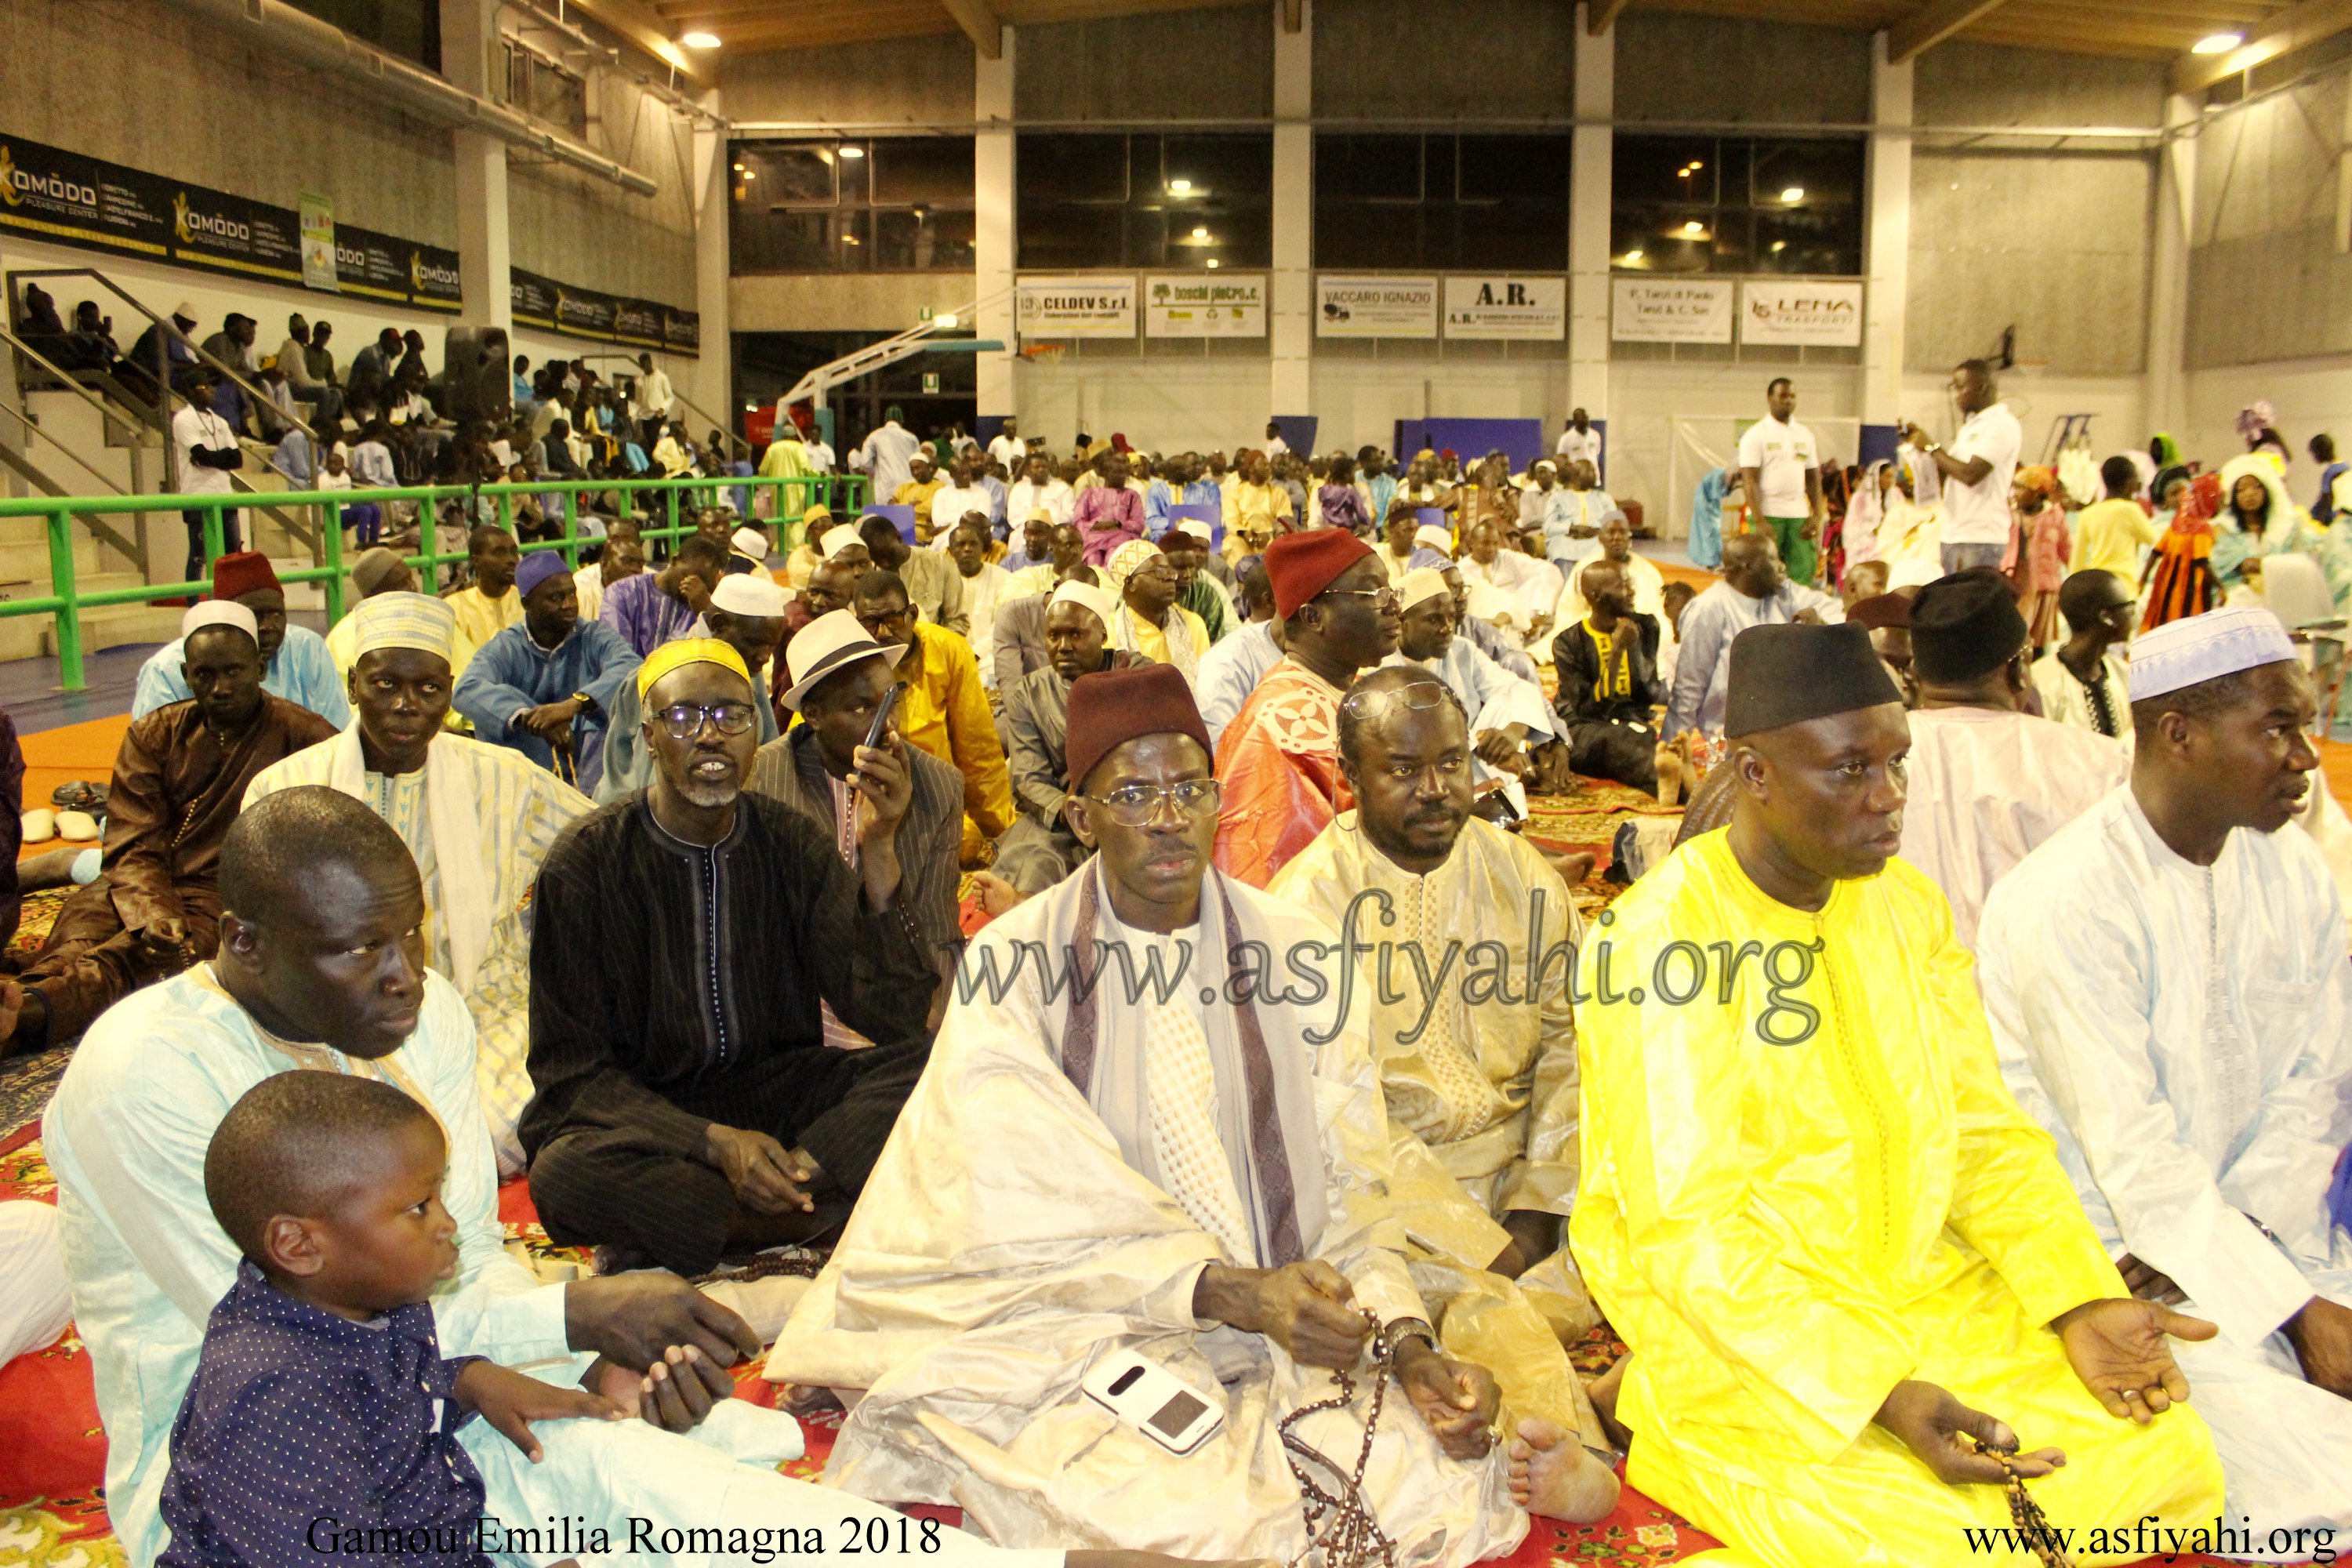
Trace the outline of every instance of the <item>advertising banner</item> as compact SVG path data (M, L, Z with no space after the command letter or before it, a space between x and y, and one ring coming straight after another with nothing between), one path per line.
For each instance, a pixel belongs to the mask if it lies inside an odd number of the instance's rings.
M1567 321L1567 280L1563 278L1520 278L1503 276L1448 276L1444 279L1444 335L1450 339L1561 342L1565 340Z
M1377 337L1433 338L1437 335L1438 281L1435 277L1373 277L1318 275L1317 331L1318 337Z
M1144 333L1147 338L1263 337L1266 335L1266 280L1264 275L1216 272L1148 276L1144 280Z
M1612 281L1612 336L1617 341L1640 342L1728 343L1732 342L1735 288L1731 279L1683 279L1617 277Z

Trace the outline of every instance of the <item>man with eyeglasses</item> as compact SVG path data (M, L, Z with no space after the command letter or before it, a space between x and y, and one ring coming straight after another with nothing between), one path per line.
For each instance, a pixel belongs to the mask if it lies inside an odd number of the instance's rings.
M602 775L606 731L620 691L643 661L635 650L614 627L579 616L576 585L560 552L548 549L527 555L514 581L523 619L493 635L467 664L457 680L454 705L473 723L479 741L516 750L593 797Z
M768 668L783 639L787 605L783 590L767 573L729 574L710 591L709 606L690 635L711 637L733 646L751 674L756 687L765 688ZM653 757L642 740L642 714L633 679L622 682L614 696L604 752L602 774L591 795L601 805L649 784L653 774ZM775 703L764 700L756 705L756 731L761 745L775 740L782 730Z
M1406 1265L1404 1221L1391 1196L1390 1140L1362 1019L1346 1020L1333 987L1297 984L1283 956L1331 951L1326 922L1210 868L1219 790L1192 692L1169 666L1082 675L1071 689L1067 752L1070 823L1095 858L1057 887L1001 916L973 941L928 1069L822 1278L773 1348L770 1374L865 1393L842 1426L828 1479L856 1496L963 1504L1003 1546L1038 1547L1074 1538L1215 1558L1295 1559L1307 1543L1298 1486L1283 1462L1283 1417L1331 1394L1330 1368L1396 1379L1363 1494L1402 1562L1452 1568L1509 1552L1527 1531L1488 1426L1496 1407L1492 1377L1443 1351ZM1137 1354L1224 1407L1225 1419L1179 1459L1097 1410L1080 1385L1087 1368ZM1358 1411L1335 1409L1301 1424L1296 1434L1348 1471L1365 1439ZM1061 984L1076 955L1099 955L1101 984ZM1249 979L1250 953L1270 954L1279 984ZM1376 1374L1361 1364L1375 1337L1393 1358Z
M1224 789L1215 853L1220 871L1261 888L1354 800L1339 767L1337 742L1339 699L1360 672L1398 648L1402 620L1397 597L1374 551L1345 530L1328 529L1282 536L1268 547L1264 557L1286 655L1256 687L1218 742L1217 775Z
M447 732L457 618L446 601L410 591L371 595L355 612L354 660L347 681L355 724L263 770L247 789L244 805L297 785L327 785L362 801L394 827L417 865L425 894L425 961L456 985L473 1020L477 1037L477 1081L503 1176L520 1173L523 1157L515 1127L532 1091L525 1062L530 1010L528 914L533 879L562 831L592 808L587 797L520 751Z
M657 1264L689 1277L710 1271L723 1255L818 1238L838 1225L856 1195L929 1053L924 1022L936 984L920 924L908 906L896 845L914 790L902 741L856 749L850 790L859 865L853 872L814 820L790 804L744 789L754 765L756 686L735 648L717 639L685 638L660 647L637 673L644 732L656 772L646 791L598 809L550 854L537 886L531 956L531 1075L537 1092L521 1121L534 1201L552 1239L604 1247L600 1272ZM826 1050L824 1006L877 1044L857 1051Z
M785 735L766 739L756 753L748 788L799 806L829 832L835 850L854 870L859 866L856 794L856 757L908 647L878 643L846 609L820 617L793 638L784 658L788 683L778 700L803 721ZM957 909L963 779L952 765L914 747L903 754L912 780L912 798L896 833L896 848L904 879L902 899L922 926L931 963L939 977L937 1012L964 943ZM824 1013L827 1043L854 1048L869 1043L827 1009Z
M1561 1234L1579 1184L1578 1072L1567 969L1585 933L1564 881L1534 846L1474 814L1472 726L1458 694L1431 670L1390 665L1358 680L1339 708L1340 765L1357 799L1266 889L1317 914L1358 944L1341 957L1357 969L1341 1002L1367 1028L1398 1145L1392 1194L1415 1217L1407 1254L1426 1290L1444 1280L1436 1306L1448 1348L1493 1370L1503 1393L1504 1427L1525 1449L1528 1508L1552 1517L1589 1521L1607 1514L1619 1493L1610 1462L1585 1451L1610 1446L1563 1348L1600 1321Z
M853 598L856 618L877 643L914 650L899 666L899 679L908 689L898 714L899 731L910 743L955 766L963 774L964 826L962 859L966 865L985 864L985 843L1000 837L1013 821L1013 812L1004 753L973 652L961 636L917 618L903 581L893 572L877 569L859 578Z

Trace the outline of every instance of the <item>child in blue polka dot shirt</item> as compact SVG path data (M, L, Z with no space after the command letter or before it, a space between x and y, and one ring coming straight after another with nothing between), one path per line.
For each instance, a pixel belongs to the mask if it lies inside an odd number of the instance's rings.
M478 1357L442 1358L427 1295L457 1268L456 1226L439 1196L447 1149L440 1124L422 1104L384 1082L329 1072L292 1070L257 1084L225 1115L207 1150L204 1184L214 1215L245 1255L235 1284L211 1313L199 1362L173 1427L160 1512L172 1531L163 1567L312 1563L330 1553L379 1564L488 1563L475 1544L476 1522L485 1511L483 1481L455 1434L478 1415L537 1461L531 1420L623 1417L623 1408L582 1388L551 1386Z

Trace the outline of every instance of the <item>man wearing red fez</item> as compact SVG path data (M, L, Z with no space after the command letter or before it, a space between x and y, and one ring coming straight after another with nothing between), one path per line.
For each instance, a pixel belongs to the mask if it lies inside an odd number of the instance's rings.
M1338 935L1323 920L1211 868L1220 788L1191 690L1172 666L1084 674L1071 687L1066 749L1071 827L1096 855L1071 876L990 924L969 947L930 1059L824 1274L770 1354L770 1376L860 1393L836 1442L828 1482L866 1499L961 1503L1000 1547L1043 1548L1072 1540L1208 1559L1295 1559L1309 1542L1278 1422L1333 1393L1328 1369L1355 1368L1358 1399L1298 1425L1293 1435L1353 1472L1375 1375L1395 1379L1361 1491L1402 1562L1452 1568L1509 1552L1527 1530L1490 1426L1498 1401L1489 1372L1444 1352L1406 1267L1387 1129L1363 1012L1285 966L1286 956L1333 951ZM1182 1458L1102 1411L1082 1386L1089 1372L1139 1358L1191 1391L1195 1415L1175 1424ZM1101 983L1069 984L1077 954ZM1366 1360L1375 1343L1391 1352L1384 1371Z
M1374 551L1344 530L1317 530L1276 539L1265 552L1265 567L1283 628L1286 657L1268 673L1222 737L1216 770L1223 793L1216 845L1218 869L1255 887L1263 887L1354 800L1341 774L1337 738L1339 700L1360 670L1377 664L1398 647L1402 622L1398 598Z
M265 692L308 709L338 729L348 726L352 716L344 681L320 634L288 623L285 594L268 557L257 551L220 555L213 564L213 599L242 605L252 613L257 633ZM189 701L194 696L183 674L187 657L184 638L163 646L141 668L131 712L135 721L172 703Z

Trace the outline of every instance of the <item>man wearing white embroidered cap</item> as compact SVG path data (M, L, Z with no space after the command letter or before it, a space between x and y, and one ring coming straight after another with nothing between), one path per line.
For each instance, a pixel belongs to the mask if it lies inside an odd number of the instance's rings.
M766 667L783 637L786 598L782 587L764 572L725 574L711 591L708 608L685 635L727 641L741 656L757 686L764 689ZM603 773L594 785L593 800L602 805L650 784L655 765L642 731L642 710L633 678L614 692L609 730L603 754ZM755 703L757 729L761 744L775 739L780 732L772 704Z
M1067 709L1072 684L1082 675L1144 662L1139 655L1111 647L1110 631L1121 605L1118 595L1092 584L1073 579L1059 585L1048 602L1044 626L1048 665L1030 672L1002 694L1008 766L1018 816L998 843L996 870L1022 895L1036 894L1062 880L1090 854L1065 819Z
M502 1173L516 1174L523 1163L515 1127L532 1089L525 1063L529 1018L529 896L542 861L564 829L592 808L585 796L520 751L449 733L444 729L454 691L450 654L457 621L447 601L416 593L389 592L370 596L356 612L355 658L349 681L357 718L351 727L260 772L246 791L245 805L299 785L327 785L363 802L394 829L416 863L425 900L424 960L456 985L476 1026L478 1086ZM553 552L535 552L530 560L554 560Z
M1554 718L1539 687L1511 673L1457 634L1456 605L1441 572L1424 566L1407 573L1401 593L1402 617L1399 648L1383 662L1390 666L1415 662L1437 674L1454 692L1468 717L1476 763L1475 775L1481 782L1501 774L1517 776L1526 769L1525 747L1544 745L1557 737Z
M2063 1163L2134 1292L2216 1322L2220 1337L2174 1347L2224 1465L2228 1510L2250 1542L2225 1555L2270 1555L2273 1531L2352 1531L2352 1235L2330 1222L2326 1195L2352 1105L2352 991L2343 910L2325 862L2294 818L2308 788L2326 788L2307 731L2316 713L2313 687L2283 626L2266 611L2244 607L2171 621L2132 646L2133 766L2129 782L2050 838L1990 890L1979 933L1979 975L2006 1079L2021 1104L2056 1137Z
M178 675L194 698L166 704L131 722L114 763L101 872L65 902L40 952L18 979L0 979L0 1055L79 1037L98 1014L128 992L174 973L213 954L217 945L219 848L251 779L271 764L333 734L333 727L309 709L265 691L257 616L235 599L210 599L191 607L183 617Z

